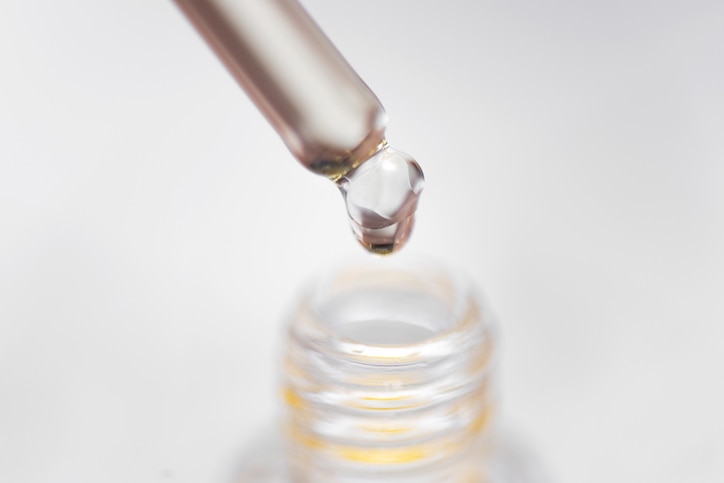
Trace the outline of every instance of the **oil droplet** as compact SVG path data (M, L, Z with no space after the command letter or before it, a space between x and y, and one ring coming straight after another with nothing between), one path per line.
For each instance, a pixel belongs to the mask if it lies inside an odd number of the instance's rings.
M388 254L398 250L407 242L414 225L414 217L419 197L424 185L424 178L421 168L413 158L384 144L375 154L337 182L345 201L352 229L358 240L368 251L380 254Z

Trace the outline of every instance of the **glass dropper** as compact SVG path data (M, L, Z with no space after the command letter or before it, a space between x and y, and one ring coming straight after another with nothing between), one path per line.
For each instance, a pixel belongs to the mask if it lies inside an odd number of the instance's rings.
M391 253L404 245L412 229L417 202L424 180L421 169L411 156L388 147L385 139L386 113L379 100L355 72L299 3L295 0L174 0L274 128L299 162L314 173L328 177L338 185L345 199L353 231L362 245L375 253Z

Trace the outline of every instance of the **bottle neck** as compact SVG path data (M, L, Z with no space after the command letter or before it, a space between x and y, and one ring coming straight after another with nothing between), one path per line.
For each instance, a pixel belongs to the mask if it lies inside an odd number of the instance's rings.
M467 281L438 268L389 266L386 260L378 266L346 269L315 285L298 307L289 332L287 356L284 362L284 394L287 410L286 427L293 470L299 481L365 482L371 479L391 482L416 481L475 481L473 474L479 470L494 405L491 383L494 349L493 325L489 314L476 298Z

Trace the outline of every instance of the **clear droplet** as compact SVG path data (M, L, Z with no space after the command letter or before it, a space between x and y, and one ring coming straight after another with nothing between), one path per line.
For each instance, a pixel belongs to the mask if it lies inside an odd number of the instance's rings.
M421 168L412 157L386 145L354 170L337 182L345 200L352 229L358 240L367 250L380 254L387 254L399 250L407 241L414 225L414 217L419 197L424 185L424 178Z

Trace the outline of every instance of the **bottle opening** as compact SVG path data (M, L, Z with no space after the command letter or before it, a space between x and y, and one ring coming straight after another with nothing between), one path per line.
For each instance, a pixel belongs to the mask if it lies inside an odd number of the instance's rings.
M363 288L338 295L328 302L325 307L320 308L319 317L320 323L341 338L354 343L383 346L417 344L434 337L454 325L454 315L448 306L440 299L402 288L395 289Z
M304 324L297 324L297 329L308 329L317 335L308 338L320 352L332 351L344 358L358 359L363 355L397 362L413 362L423 357L435 357L457 352L467 343L476 340L458 329L479 316L479 305L471 285L467 279L431 264L403 257L393 261L386 258L334 271L313 284L302 305L306 317ZM476 331L485 324L476 323Z

